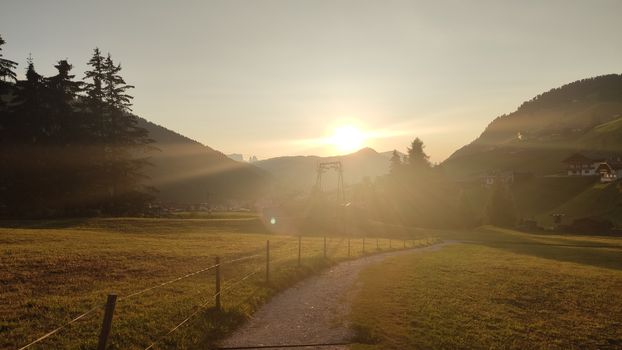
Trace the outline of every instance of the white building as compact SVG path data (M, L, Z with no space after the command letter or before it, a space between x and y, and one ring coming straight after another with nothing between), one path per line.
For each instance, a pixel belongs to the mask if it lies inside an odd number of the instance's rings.
M594 176L599 175L597 169L601 163L602 163L606 160L602 159L592 159L578 153L576 153L562 161L567 165L567 172L568 176Z

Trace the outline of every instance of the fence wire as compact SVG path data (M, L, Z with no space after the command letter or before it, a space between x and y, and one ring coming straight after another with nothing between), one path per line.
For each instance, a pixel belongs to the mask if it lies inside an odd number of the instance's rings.
M143 294L148 292L214 269L218 267L261 257L266 257L266 254L254 254L221 262L175 278L129 294L119 298L118 301L123 301ZM25 350L57 333L63 329L97 311L103 309L104 303L92 308L72 319L66 323L52 330L24 346L17 349L19 350ZM150 344L145 350L152 349L156 344L167 336L173 333L188 322L212 302L211 298L199 305L197 309L183 320ZM227 281L222 289L212 297L221 296L243 282L265 269L264 267L260 267L238 279L233 282ZM344 242L345 238L341 237L341 239L335 244L329 240L326 245L322 245L322 241L312 243L318 243L321 245L316 249L320 252L324 250L327 257L332 257L336 255ZM278 259L271 259L269 264L276 264L288 260L296 259L297 254L289 255L293 252L300 252L298 244L293 247L285 250L275 250L275 255L287 254L286 256ZM280 241L276 248L286 246L288 242ZM259 288L256 288L252 294L256 293ZM300 245L304 242L298 241Z

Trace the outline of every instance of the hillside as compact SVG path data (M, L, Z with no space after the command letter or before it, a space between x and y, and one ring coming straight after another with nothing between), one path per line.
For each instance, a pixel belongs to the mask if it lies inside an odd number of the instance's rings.
M448 173L457 178L475 177L491 170L505 170L528 171L538 175L545 175L563 172L562 160L573 152L599 153L605 156L622 153L622 83L622 75L613 74L577 81L552 90L535 97L531 100L522 104L515 112L501 116L492 121L480 136L470 144L463 147L450 156L443 164Z
M221 201L227 199L251 199L261 194L269 184L270 176L264 171L252 165L231 160L225 155L211 148L149 121L140 118L140 126L148 130L150 136L155 142L154 146L160 150L152 152L150 162L154 165L147 169L148 185L158 188L157 197L165 202L188 203L193 203Z
M577 81L546 92L521 105L516 111L494 119L476 140L458 150L442 164L445 174L459 180L474 180L490 171L506 171L531 172L536 176L512 185L512 195L518 219L535 219L542 225L549 227L553 224L550 214L557 213L564 214L564 223L570 223L576 219L587 217L607 219L618 225L622 225L622 198L617 183L602 186L595 177L566 177L563 160L573 153L578 152L594 157L616 158L622 155L622 75L613 74ZM465 187L465 194L476 209L476 215L483 219L485 206L491 191L480 186Z
M287 190L306 191L310 190L315 183L317 174L317 163L341 160L343 165L343 174L346 185L360 182L366 177L372 179L377 176L387 174L389 167L389 156L387 156L387 152L379 153L370 148L364 148L354 153L342 156L336 157L302 156L289 156L272 158L259 161L253 164L267 171L272 175L282 188ZM335 187L337 182L336 172L326 172L323 178L323 184L328 188Z

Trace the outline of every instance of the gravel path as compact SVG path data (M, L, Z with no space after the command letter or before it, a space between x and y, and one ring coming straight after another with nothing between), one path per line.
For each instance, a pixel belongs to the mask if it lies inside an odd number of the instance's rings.
M447 242L423 248L418 248L396 251L374 255L340 263L319 275L303 280L292 287L278 294L256 312L248 322L227 339L219 345L224 348L247 347L255 346L260 347L277 345L268 349L281 349L278 345L324 344L347 343L353 336L353 332L348 326L347 318L350 306L348 298L353 289L354 284L360 271L366 267L380 262L390 256L394 256L416 252L435 250L451 242ZM296 347L300 349L311 349L334 350L349 349L343 345L332 346L320 346Z

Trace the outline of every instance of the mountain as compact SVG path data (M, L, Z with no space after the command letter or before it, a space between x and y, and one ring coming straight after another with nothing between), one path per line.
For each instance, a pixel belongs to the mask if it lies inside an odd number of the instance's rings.
M622 153L622 75L612 74L577 81L549 91L537 96L521 105L516 111L493 120L479 137L471 143L458 150L442 163L447 173L456 178L466 178L478 176L490 171L526 171L538 175L548 175L562 172L564 167L561 161L572 153L577 152L596 154L606 158Z
M154 165L147 168L147 184L158 189L157 197L164 202L186 203L215 202L231 199L243 200L256 198L266 190L271 181L270 175L264 171L248 163L236 162L222 153L191 139L141 118L139 125L148 130L150 137L156 142L152 145L158 149L150 154L150 162Z
M253 164L271 174L283 189L289 190L306 191L310 190L316 181L317 173L317 167L320 162L327 162L340 160L342 162L344 182L348 185L360 182L366 177L373 179L374 177L388 173L389 167L389 157L386 153L390 152L379 153L371 148L364 148L354 153L342 156L325 157L313 156L288 156L272 158L258 161ZM322 183L328 188L335 188L338 180L335 172L328 172L323 175Z
M614 159L622 155L622 75L612 74L578 81L550 90L522 104L515 112L494 119L477 139L457 151L441 164L444 174L459 180L475 180L486 173L507 171L530 172L534 175L527 180L515 181L511 189L518 218L537 220L542 225L549 227L553 224L552 214L563 214L564 223L568 224L577 219L589 217L609 220L618 226L622 225L622 197L620 181L609 184L600 184L597 177L566 177L562 160L576 152L596 158ZM477 181L466 181L463 193L480 218L484 216L483 211L490 191L481 186L467 186L468 182L477 185Z

